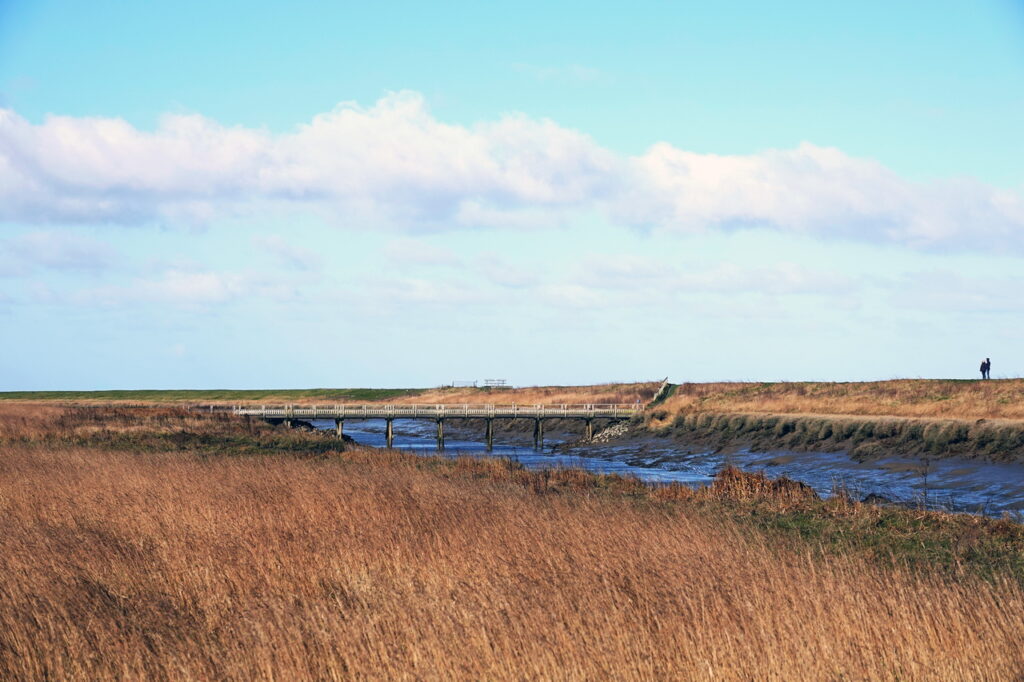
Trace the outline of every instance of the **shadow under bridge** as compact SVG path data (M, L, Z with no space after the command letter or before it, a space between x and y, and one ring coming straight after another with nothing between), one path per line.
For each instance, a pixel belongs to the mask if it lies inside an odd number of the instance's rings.
M593 420L600 419L615 421L627 420L642 413L643 406L623 404L543 405L473 405L469 404L449 405L395 404L341 404L329 406L310 406L288 405L283 406L235 407L232 412L237 415L284 422L289 425L294 420L335 419L337 437L341 438L345 420L383 419L386 423L386 441L388 448L393 446L393 420L398 419L419 419L434 420L437 425L437 449L444 449L444 421L450 419L480 419L485 421L485 439L488 450L493 448L493 420L498 419L534 419L534 446L538 449L543 447L544 419L579 419L585 422L584 435L589 440L593 435Z

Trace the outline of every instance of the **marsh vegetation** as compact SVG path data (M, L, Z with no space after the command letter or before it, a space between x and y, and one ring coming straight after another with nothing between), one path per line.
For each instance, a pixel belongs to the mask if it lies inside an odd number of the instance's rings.
M1022 526L1009 521L862 505L841 496L822 501L799 484L728 470L710 488L650 487L631 479L566 470L536 472L502 460L444 459L341 446L328 437L178 410L37 410L8 405L0 413L0 666L4 679L190 678L223 679L404 677L433 679L618 678L762 679L998 679L1023 674Z

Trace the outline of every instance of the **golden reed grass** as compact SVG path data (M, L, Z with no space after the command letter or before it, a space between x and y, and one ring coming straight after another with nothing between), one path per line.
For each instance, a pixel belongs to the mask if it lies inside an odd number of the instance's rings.
M536 404L556 405L561 404L633 404L639 400L643 405L652 399L660 386L659 382L605 384L577 386L545 386L487 390L455 388L433 389L414 395L403 396L386 402L417 403L457 403Z
M871 382L735 382L681 383L659 408L670 415L696 412L890 416L915 418L986 419L1024 420L1024 378L985 381L912 379ZM661 385L659 381L581 386L548 386L507 389L451 388L426 389L382 398L348 399L344 402L457 403L577 404L582 403L648 403ZM247 399L241 392L238 397L220 399L221 403L283 404L325 404L333 402L328 398L268 392L258 400ZM78 404L101 403L141 403L158 398L140 393L137 397L120 401L79 393L72 399L21 398L23 402L68 404L69 399ZM189 397L175 398L176 392L168 391L160 401L187 403L197 399Z
M980 419L1024 419L1024 379L977 381L902 379L876 382L798 382L754 383L732 382L680 384L660 408L669 414L697 412L888 416L922 418Z
M728 522L682 514L674 505L601 494L538 494L532 488L480 475L480 467L435 467L398 453L355 452L331 459L268 457L203 458L181 453L143 454L6 442L0 453L0 679L645 679L760 680L1013 679L1024 675L1024 596L1016 583L952 579L844 558L815 557L794 547L776 547Z

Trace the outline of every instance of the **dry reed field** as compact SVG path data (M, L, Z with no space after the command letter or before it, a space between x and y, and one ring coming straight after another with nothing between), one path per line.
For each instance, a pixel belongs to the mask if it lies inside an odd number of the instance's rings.
M431 389L415 395L400 396L388 402L417 403L458 403L537 404L555 405L562 404L633 404L639 400L643 405L651 400L660 386L660 382L605 384L585 386L544 386L486 390L487 389L459 388Z
M861 460L873 459L895 454L911 456L982 458L997 461L1019 461L1024 455L1024 379L981 381L914 380L850 383L805 382L681 384L645 415L646 428L660 435L671 436L687 444L714 447L746 446L762 449L844 451Z
M525 472L503 461L441 460L359 448L322 452L314 435L308 452L273 450L274 428L234 425L239 443L265 446L264 455L217 454L218 449L163 449L182 430L209 439L232 435L232 422L172 412L106 413L107 426L83 441L88 413L54 413L64 431L50 434L27 411L0 419L0 679L511 679L902 680L1015 679L1024 675L1024 596L1018 576L960 573L875 561L862 554L822 553L808 543L758 531L727 516L699 511L713 494L671 488L653 491L628 480L587 476L581 472ZM735 474L722 480L722 493L744 501L774 490L780 509L805 503L802 488ZM171 439L140 437L166 431Z
M1024 419L1024 379L1013 379L982 381L909 379L871 382L682 383L661 406L671 414L683 414L692 412L894 416L899 417L971 419Z

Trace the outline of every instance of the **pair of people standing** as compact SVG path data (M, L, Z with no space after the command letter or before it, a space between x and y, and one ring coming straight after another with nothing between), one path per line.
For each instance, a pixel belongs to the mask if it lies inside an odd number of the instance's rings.
M987 358L981 363L980 370L982 375L982 379L990 379L991 359Z

